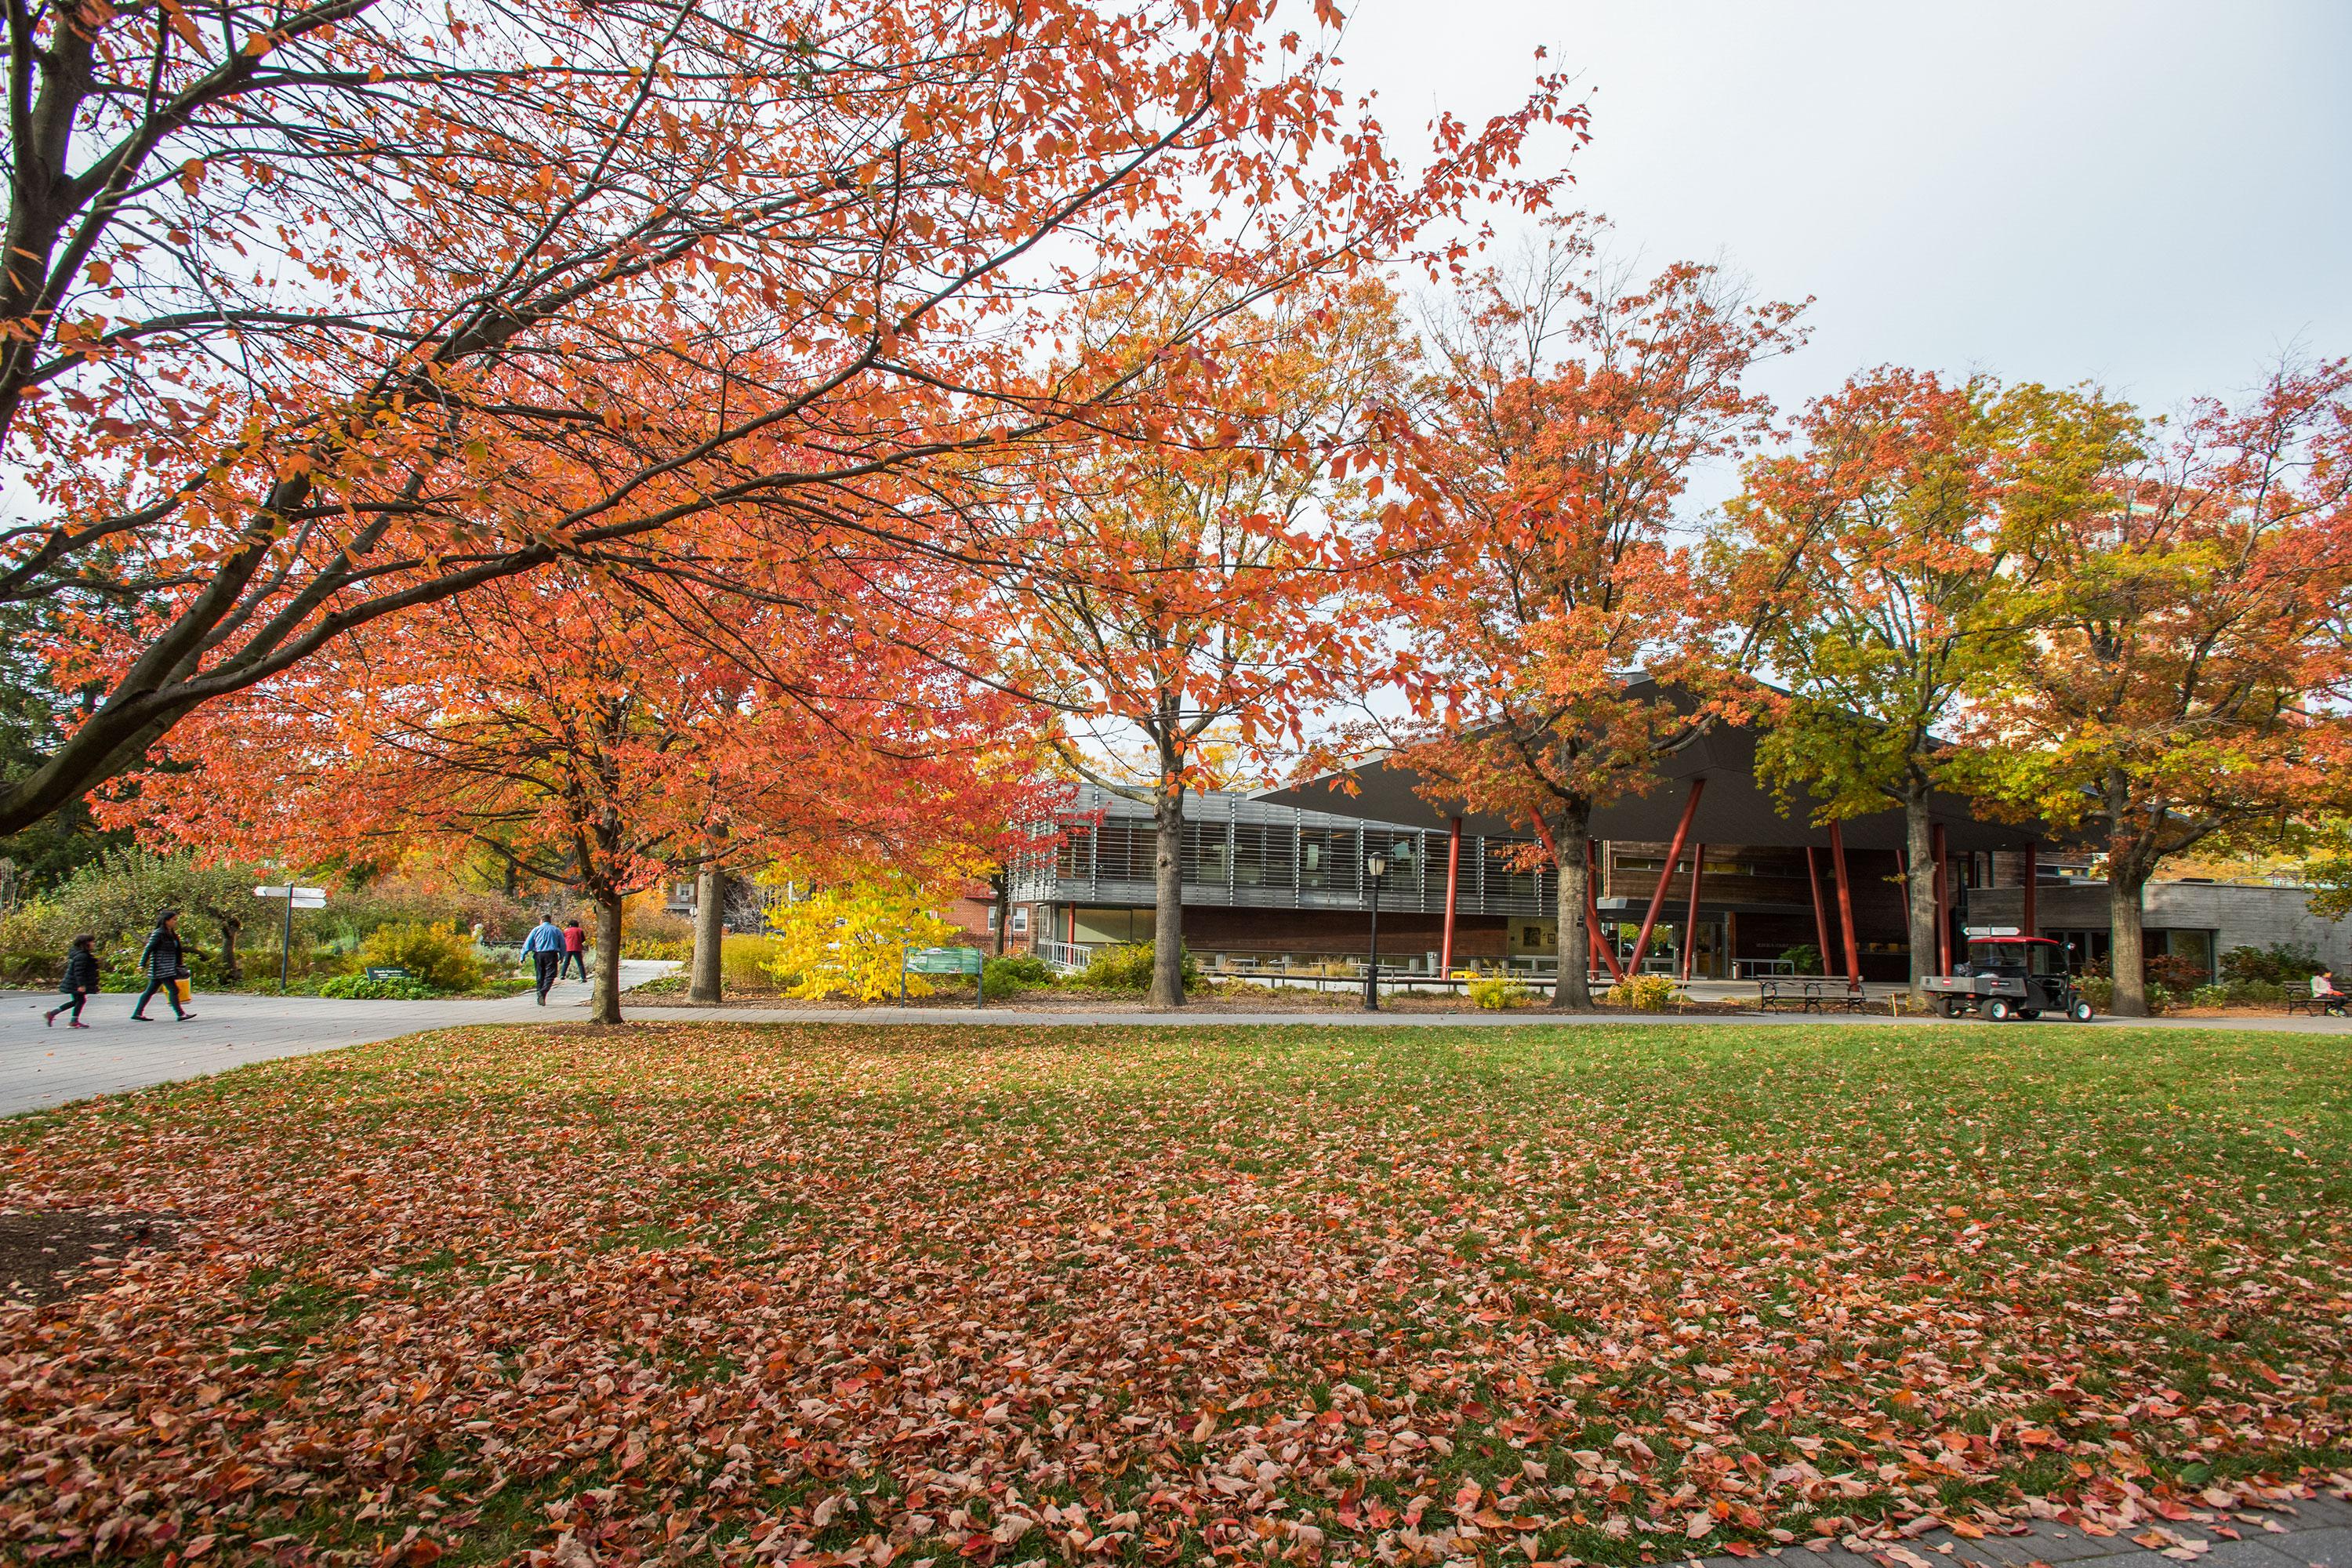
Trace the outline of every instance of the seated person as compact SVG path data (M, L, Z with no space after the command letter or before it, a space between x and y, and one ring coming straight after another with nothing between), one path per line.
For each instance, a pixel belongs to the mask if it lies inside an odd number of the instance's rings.
M2324 967L2311 978L2312 994L2315 1001L2323 1003L2327 1013L2337 1016L2343 1016L2346 1003L2352 998L2336 987L2331 969Z

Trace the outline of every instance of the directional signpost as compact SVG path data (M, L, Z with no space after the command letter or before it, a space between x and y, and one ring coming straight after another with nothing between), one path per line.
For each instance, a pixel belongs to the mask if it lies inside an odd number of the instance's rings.
M979 949L969 947L946 947L911 950L905 955L904 973L926 974L970 974L975 978L975 1006L984 1006L983 955Z
M326 907L326 894L323 889L288 884L255 886L254 893L257 898L286 900L284 929L281 944L281 995L286 992L288 984L292 919L295 909L315 909Z

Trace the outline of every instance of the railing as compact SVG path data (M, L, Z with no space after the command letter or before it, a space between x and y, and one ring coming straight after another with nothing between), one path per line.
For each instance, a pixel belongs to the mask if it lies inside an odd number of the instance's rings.
M1066 942L1048 941L1033 941L1029 950L1051 967L1064 973L1076 973L1084 970L1097 944Z

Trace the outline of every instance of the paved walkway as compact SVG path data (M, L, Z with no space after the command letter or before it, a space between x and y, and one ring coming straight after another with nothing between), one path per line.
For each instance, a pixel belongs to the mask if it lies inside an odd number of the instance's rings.
M561 982L544 1010L529 994L502 1000L351 1001L222 993L198 996L194 1020L181 1025L160 1001L150 1007L152 1022L129 1020L131 995L109 994L93 999L83 1015L92 1028L43 1027L40 1015L58 1001L54 994L0 993L0 1116L55 1107L79 1099L202 1076L253 1062L374 1042L424 1030L467 1025L576 1021L589 998L585 982ZM1556 1026L1584 1021L1533 1007L1505 1013L1364 1013L1357 1010L1234 1012L1074 1011L965 1005L860 1008L735 1008L638 1005L625 1009L632 1021L993 1026L1156 1026L1433 1027ZM1749 1026L1885 1025L1885 1014L1777 1015L1609 1015L1598 1022L1633 1026L1732 1023ZM2352 1035L2352 1020L2279 1017L2226 1020L2155 1019L2146 1026ZM2054 1023L1946 1023L1937 1019L1906 1019L1906 1026L2032 1030L2064 1027ZM631 988L671 970L674 963L625 960L622 984Z
M2312 1498L2239 1511L2200 1510L2186 1521L2144 1521L2113 1535L2095 1535L2049 1521L2034 1521L2029 1534L1964 1540L1940 1529L1928 1531L1906 1546L1867 1542L1859 1552L1839 1546L1789 1546L1771 1552L1788 1568L2165 1568L2186 1560L2212 1568L2352 1568L2352 1504L2325 1491ZM1698 1560L1699 1568L1758 1568L1762 1560L1725 1555ZM2339 1476L2337 1490L2352 1489Z
M194 1078L258 1061L373 1042L429 1029L475 1024L578 1021L590 998L588 982L561 981L543 1009L530 993L499 1000L372 1001L227 993L198 994L190 1022L179 1023L161 997L151 1003L147 1023L128 1017L136 994L105 994L92 998L83 1010L88 1030L70 1031L64 1018L46 1027L41 1016L61 999L52 992L0 994L0 1116L46 1109L87 1097ZM625 991L670 971L674 963L623 960L622 983Z

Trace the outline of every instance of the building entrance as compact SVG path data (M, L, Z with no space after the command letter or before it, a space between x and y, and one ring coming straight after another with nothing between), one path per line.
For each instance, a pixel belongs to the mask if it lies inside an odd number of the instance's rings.
M1726 918L1723 914L1703 914L1689 931L1692 949L1689 973L1692 979L1727 979ZM1643 973L1675 976L1682 974L1685 921L1662 920L1654 926L1641 967ZM1604 930L1612 942L1621 966L1630 966L1641 933L1639 921L1604 921Z

